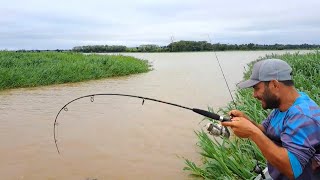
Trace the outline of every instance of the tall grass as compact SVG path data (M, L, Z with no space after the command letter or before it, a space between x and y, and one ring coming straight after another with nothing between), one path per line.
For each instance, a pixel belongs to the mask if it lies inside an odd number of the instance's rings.
M260 151L253 142L250 144L248 139L232 138L234 139L222 139L221 142L208 136L207 133L202 131L203 132L196 132L196 134L199 139L198 145L200 149L200 154L202 158L202 164L198 165L187 159L185 160L186 166L184 169L190 171L192 175L206 179L252 179L258 175L252 172L255 165L255 158L252 151L254 151L263 168L266 166L265 160ZM320 104L320 55L319 51L306 54L298 54L300 53L279 55L272 54L258 60L257 61L270 58L276 58L286 60L293 68L293 76L296 88L300 91L304 91L318 104ZM235 99L238 109L244 112L253 120L259 123L268 115L269 111L263 110L260 103L252 97L253 89L237 90L235 93ZM234 103L229 103L226 107L219 109L220 113L227 114L230 110L235 108ZM253 62L248 65L248 68L244 74L244 79L248 79L251 73Z
M76 82L94 79L97 79L115 76L120 76L145 72L151 70L147 61L137 59L133 57L117 55L86 55L79 53L69 53L47 52L18 52L0 51L0 90L12 88L25 87L30 87L44 85L57 84L71 82Z

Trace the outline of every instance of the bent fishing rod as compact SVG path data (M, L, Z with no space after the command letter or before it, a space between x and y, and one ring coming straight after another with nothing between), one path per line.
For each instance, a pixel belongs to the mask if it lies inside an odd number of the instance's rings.
M103 94L94 94L82 96L77 98L70 101L61 108L56 116L54 123L53 134L54 132L54 139L57 151L60 155L60 151L58 147L56 136L56 126L58 126L57 120L59 115L62 111L63 110L68 111L68 110L67 106L71 103L78 100L83 98L90 97L91 102L93 102L95 96L123 96L142 99L142 105L144 104L145 100L148 100L173 106L174 106L192 111L199 114L212 119L217 120L221 122L227 121L231 121L232 116L231 114L231 117L224 117L214 113L204 110L196 108L192 108L160 100L146 97L133 95L125 94L105 93L101 93ZM217 55L215 51L214 50L215 56L221 71L230 95L235 106L236 107L237 107L235 102L228 84L225 76L221 66ZM256 153L253 151L254 156L256 160L256 166L255 166L253 171L256 173L261 174L262 179L265 179L262 169L259 164ZM230 134L227 128L225 127L221 127L225 130L226 134ZM211 131L214 126L211 126L206 130ZM222 129L220 129L220 136L222 133ZM211 44L211 40L210 38L208 34L208 36ZM249 143L251 144L250 140Z
M54 135L54 139L57 151L60 155L60 151L58 147L56 135L56 126L58 126L58 124L57 120L62 110L68 111L68 110L67 106L73 102L84 98L90 97L91 102L94 102L94 97L97 96L122 96L134 98L142 99L142 105L144 105L145 100L147 100L165 104L169 105L174 106L192 111L196 113L212 119L217 120L223 122L227 121L231 121L229 117L224 117L214 113L204 110L196 108L192 108L173 103L160 100L152 98L127 94L104 93L103 93L99 94L94 94L82 96L77 98L70 101L61 108L56 116L54 123L54 127L53 131Z

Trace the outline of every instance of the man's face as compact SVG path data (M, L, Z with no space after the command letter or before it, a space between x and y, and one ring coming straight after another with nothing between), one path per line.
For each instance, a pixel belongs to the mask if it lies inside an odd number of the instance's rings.
M254 94L253 96L259 100L261 100L260 101L262 105L263 109L271 109L278 108L280 104L280 99L270 90L269 85L268 83L261 82L252 87L254 88Z

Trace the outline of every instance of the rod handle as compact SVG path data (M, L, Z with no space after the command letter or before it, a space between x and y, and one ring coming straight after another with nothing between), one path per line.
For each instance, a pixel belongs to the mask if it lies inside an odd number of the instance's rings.
M192 111L196 113L200 114L206 117L217 120L223 122L227 121L231 121L230 118L221 116L217 114L204 110L195 108L193 108Z

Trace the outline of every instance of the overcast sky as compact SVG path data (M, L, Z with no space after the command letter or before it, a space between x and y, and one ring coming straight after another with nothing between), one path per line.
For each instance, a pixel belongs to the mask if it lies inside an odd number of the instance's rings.
M215 43L241 44L246 43L269 44L279 43L286 44L320 44L320 0L214 0L92 0L88 1L80 0L9 0L1 2L0 13L0 49L69 49L75 46L88 45L119 45L134 46L146 44L168 45L171 41L171 36L175 42L181 40L208 41Z

